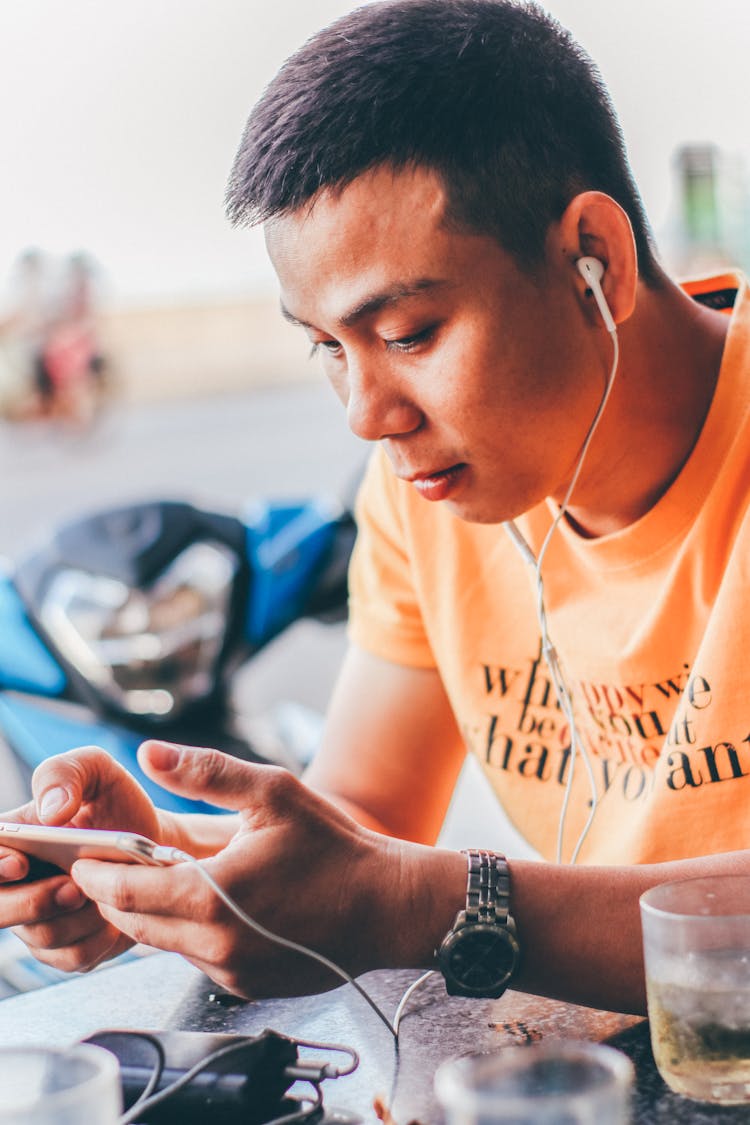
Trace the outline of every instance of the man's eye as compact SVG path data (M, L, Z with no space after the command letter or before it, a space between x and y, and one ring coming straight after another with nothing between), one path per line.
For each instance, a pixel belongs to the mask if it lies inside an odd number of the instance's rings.
M394 340L385 340L385 345L387 350L407 353L414 351L420 346L430 341L437 329L437 325L430 325L417 333L399 338Z
M332 356L338 356L341 351L341 346L338 341L332 340L316 341L312 345L310 353L310 359L319 354L321 350Z

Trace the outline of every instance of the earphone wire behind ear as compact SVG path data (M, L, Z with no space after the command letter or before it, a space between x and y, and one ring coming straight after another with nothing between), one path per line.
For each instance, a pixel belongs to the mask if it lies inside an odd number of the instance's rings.
M540 630L541 646L560 707L568 722L570 733L570 752L565 790L558 825L556 857L558 863L562 862L564 830L579 750L584 762L588 777L591 796L589 814L573 850L570 862L575 863L593 822L598 804L597 789L592 764L576 725L572 696L567 684L558 652L549 635L541 567L551 539L566 513L590 445L607 405L619 364L619 343L616 324L603 292L601 283L605 270L603 263L598 259L585 256L576 260L576 266L591 292L613 345L612 363L603 395L583 442L576 465L563 500L543 540L539 553L536 557L513 520L507 521L503 525L526 563L532 568L536 589L536 610Z

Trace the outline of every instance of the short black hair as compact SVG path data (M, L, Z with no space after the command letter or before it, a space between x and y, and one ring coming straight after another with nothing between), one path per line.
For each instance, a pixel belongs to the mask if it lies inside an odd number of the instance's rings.
M628 162L622 132L599 70L569 32L535 4L500 0L380 0L350 12L313 36L284 64L250 114L230 176L226 197L228 218L236 225L252 225L297 210L324 189L340 190L365 171L380 165L429 167L440 175L447 191L449 220L470 231L494 236L522 267L532 269L543 261L548 225L560 218L573 196L584 190L599 190L613 197L627 213L633 226L641 276L656 283L659 272L648 222Z

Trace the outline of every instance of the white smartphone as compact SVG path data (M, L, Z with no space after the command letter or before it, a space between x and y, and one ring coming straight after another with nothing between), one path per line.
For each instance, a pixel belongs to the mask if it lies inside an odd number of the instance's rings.
M169 856L169 849L162 848L146 837L132 832L116 830L101 830L0 822L0 845L18 850L31 857L55 868L68 871L77 858L89 858L163 866L179 861ZM37 869L28 877L37 879L44 873Z

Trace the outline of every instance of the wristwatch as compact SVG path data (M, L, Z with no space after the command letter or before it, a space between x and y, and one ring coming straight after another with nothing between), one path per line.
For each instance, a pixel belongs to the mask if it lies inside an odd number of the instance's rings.
M448 994L457 996L498 998L505 992L518 970L521 954L514 921L509 913L510 875L505 856L489 851L467 850L468 870L466 905L456 916L454 923L436 951L437 962L445 980Z

